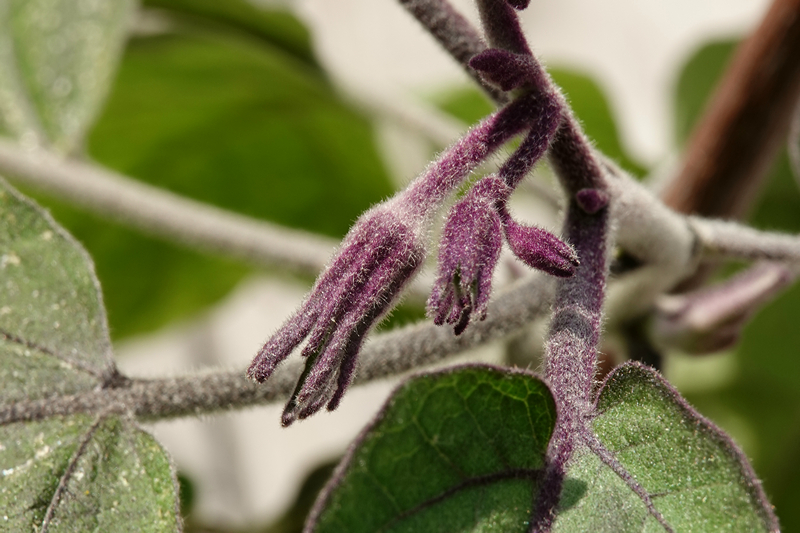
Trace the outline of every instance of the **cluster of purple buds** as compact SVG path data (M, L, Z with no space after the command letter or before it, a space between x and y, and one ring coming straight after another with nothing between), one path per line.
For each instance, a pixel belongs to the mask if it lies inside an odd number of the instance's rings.
M369 330L391 309L401 291L425 260L427 239L437 211L469 174L509 139L522 132L529 132L520 146L496 174L482 179L450 210L440 246L439 274L428 307L437 324L454 323L456 334L463 331L473 314L484 318L491 288L491 278L505 237L512 251L528 265L559 276L571 276L578 261L572 248L544 230L515 223L506 210L506 201L515 187L547 149L562 120L560 97L538 87L549 87L535 63L524 56L492 49L475 57L473 66L506 90L522 86L528 89L508 105L474 127L400 194L366 212L351 229L332 260L296 312L269 339L256 356L246 374L261 383L305 340L301 354L306 360L305 369L281 419L284 426L309 416L323 408L335 410L354 375L358 352Z

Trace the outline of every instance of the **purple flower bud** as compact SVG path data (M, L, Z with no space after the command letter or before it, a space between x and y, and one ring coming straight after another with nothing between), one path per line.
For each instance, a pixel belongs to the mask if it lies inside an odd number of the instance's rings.
M529 266L559 277L568 277L574 274L575 270L579 263L575 250L569 245L551 233L538 227L522 225L514 221L508 214L504 212L503 223L507 242L513 253Z
M250 378L260 382L265 381L275 369L303 340L308 339L301 355L307 358L306 369L282 417L283 424L288 425L298 418L310 416L327 403L329 411L334 409L352 380L357 354L367 332L390 308L393 301L424 260L423 230L417 223L405 221L399 198L366 212L349 232L338 253L294 315L270 338L256 356L247 373Z
M502 180L493 175L480 180L449 212L443 231L439 253L439 274L428 303L428 312L437 325L452 324L456 335L462 333L467 326L473 313L483 321L491 290L491 279L502 245L502 226L496 204L508 196L508 188Z

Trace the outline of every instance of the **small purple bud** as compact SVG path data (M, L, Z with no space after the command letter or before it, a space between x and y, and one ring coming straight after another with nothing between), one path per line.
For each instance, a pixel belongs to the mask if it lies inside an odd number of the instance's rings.
M390 308L396 297L425 259L424 230L412 221L403 205L402 196L370 210L359 219L347 235L339 251L295 314L270 338L256 356L247 372L248 377L260 382L265 381L275 369L303 340L308 340L301 354L307 358L305 371L283 414L282 423L286 425L315 413L327 403L329 409L335 408L352 380L358 351L368 331Z
M529 266L559 277L571 277L579 263L575 250L568 244L546 230L533 226L528 226L517 223L509 215L505 214L503 221L507 243L515 255Z
M508 188L503 181L493 175L480 180L449 212L443 231L439 253L439 274L428 303L428 313L438 326L446 322L454 326L455 335L462 333L467 326L473 314L478 316L480 320L484 320L491 289L492 275L502 247L502 226L496 204L507 196Z
M578 191L575 196L575 199L579 207L588 214L595 214L609 204L609 196L607 192L592 188L586 188Z
M662 297L656 306L650 327L654 340L660 344L698 355L716 352L733 347L738 341L745 326L758 309L792 283L796 277L786 266L775 263L762 263L715 286L704 288L688 294Z
M527 8L530 2L530 0L507 0L509 5L518 10L523 10Z
M493 48L484 51L472 57L469 62L470 67L481 73L484 78L504 91L508 91L521 86L526 83L532 83L539 87L547 87L542 82L542 74L538 66L531 56L515 53L505 50Z

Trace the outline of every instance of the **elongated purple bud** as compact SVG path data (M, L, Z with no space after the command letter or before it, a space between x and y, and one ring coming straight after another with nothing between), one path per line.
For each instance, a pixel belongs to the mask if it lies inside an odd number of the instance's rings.
M493 175L480 180L466 196L451 208L443 230L439 254L439 274L428 303L428 313L437 325L452 324L457 335L464 331L473 315L484 320L491 290L491 280L502 246L502 224L496 208L497 201L504 201L508 188L503 181Z
M568 277L574 275L576 267L580 264L575 251L572 247L551 233L541 228L519 224L508 215L504 220L504 225L506 240L513 253L521 260L530 266L558 277Z

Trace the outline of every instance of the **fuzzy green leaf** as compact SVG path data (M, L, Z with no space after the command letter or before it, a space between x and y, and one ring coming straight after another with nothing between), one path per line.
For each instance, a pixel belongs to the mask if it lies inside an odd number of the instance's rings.
M0 5L0 64L3 74L0 78L0 112L5 132L20 137L30 132L52 142L59 150L67 152L77 148L108 90L127 32L127 26L135 4L134 0L93 0L77 2L73 0L10 0Z
M114 531L173 532L180 529L180 520L177 508L177 484L172 466L165 452L149 434L136 427L132 421L113 416L102 418L95 422L83 415L64 419L58 418L40 422L2 426L0 432L0 530L19 532L59 532Z
M420 376L407 381L394 393L376 419L362 434L340 465L336 475L319 500L311 519L315 532L366 532L459 531L506 532L526 530L532 498L555 420L555 403L546 385L532 374L483 366L467 366Z
M600 394L597 406L599 414L594 420L594 429L601 442L613 453L622 465L651 496L655 506L676 532L732 531L774 531L777 526L751 469L745 458L728 437L690 407L667 382L654 371L640 365L625 365L613 372ZM567 472L568 479L582 481L588 487L584 496L574 505L559 512L553 532L591 531L612 533L658 531L664 530L648 512L641 500L617 475L593 454L587 451L579 455Z
M0 285L0 402L7 403L23 399L35 399L57 394L68 394L92 388L114 372L105 313L91 260L80 245L47 214L0 179L0 271L3 281Z

